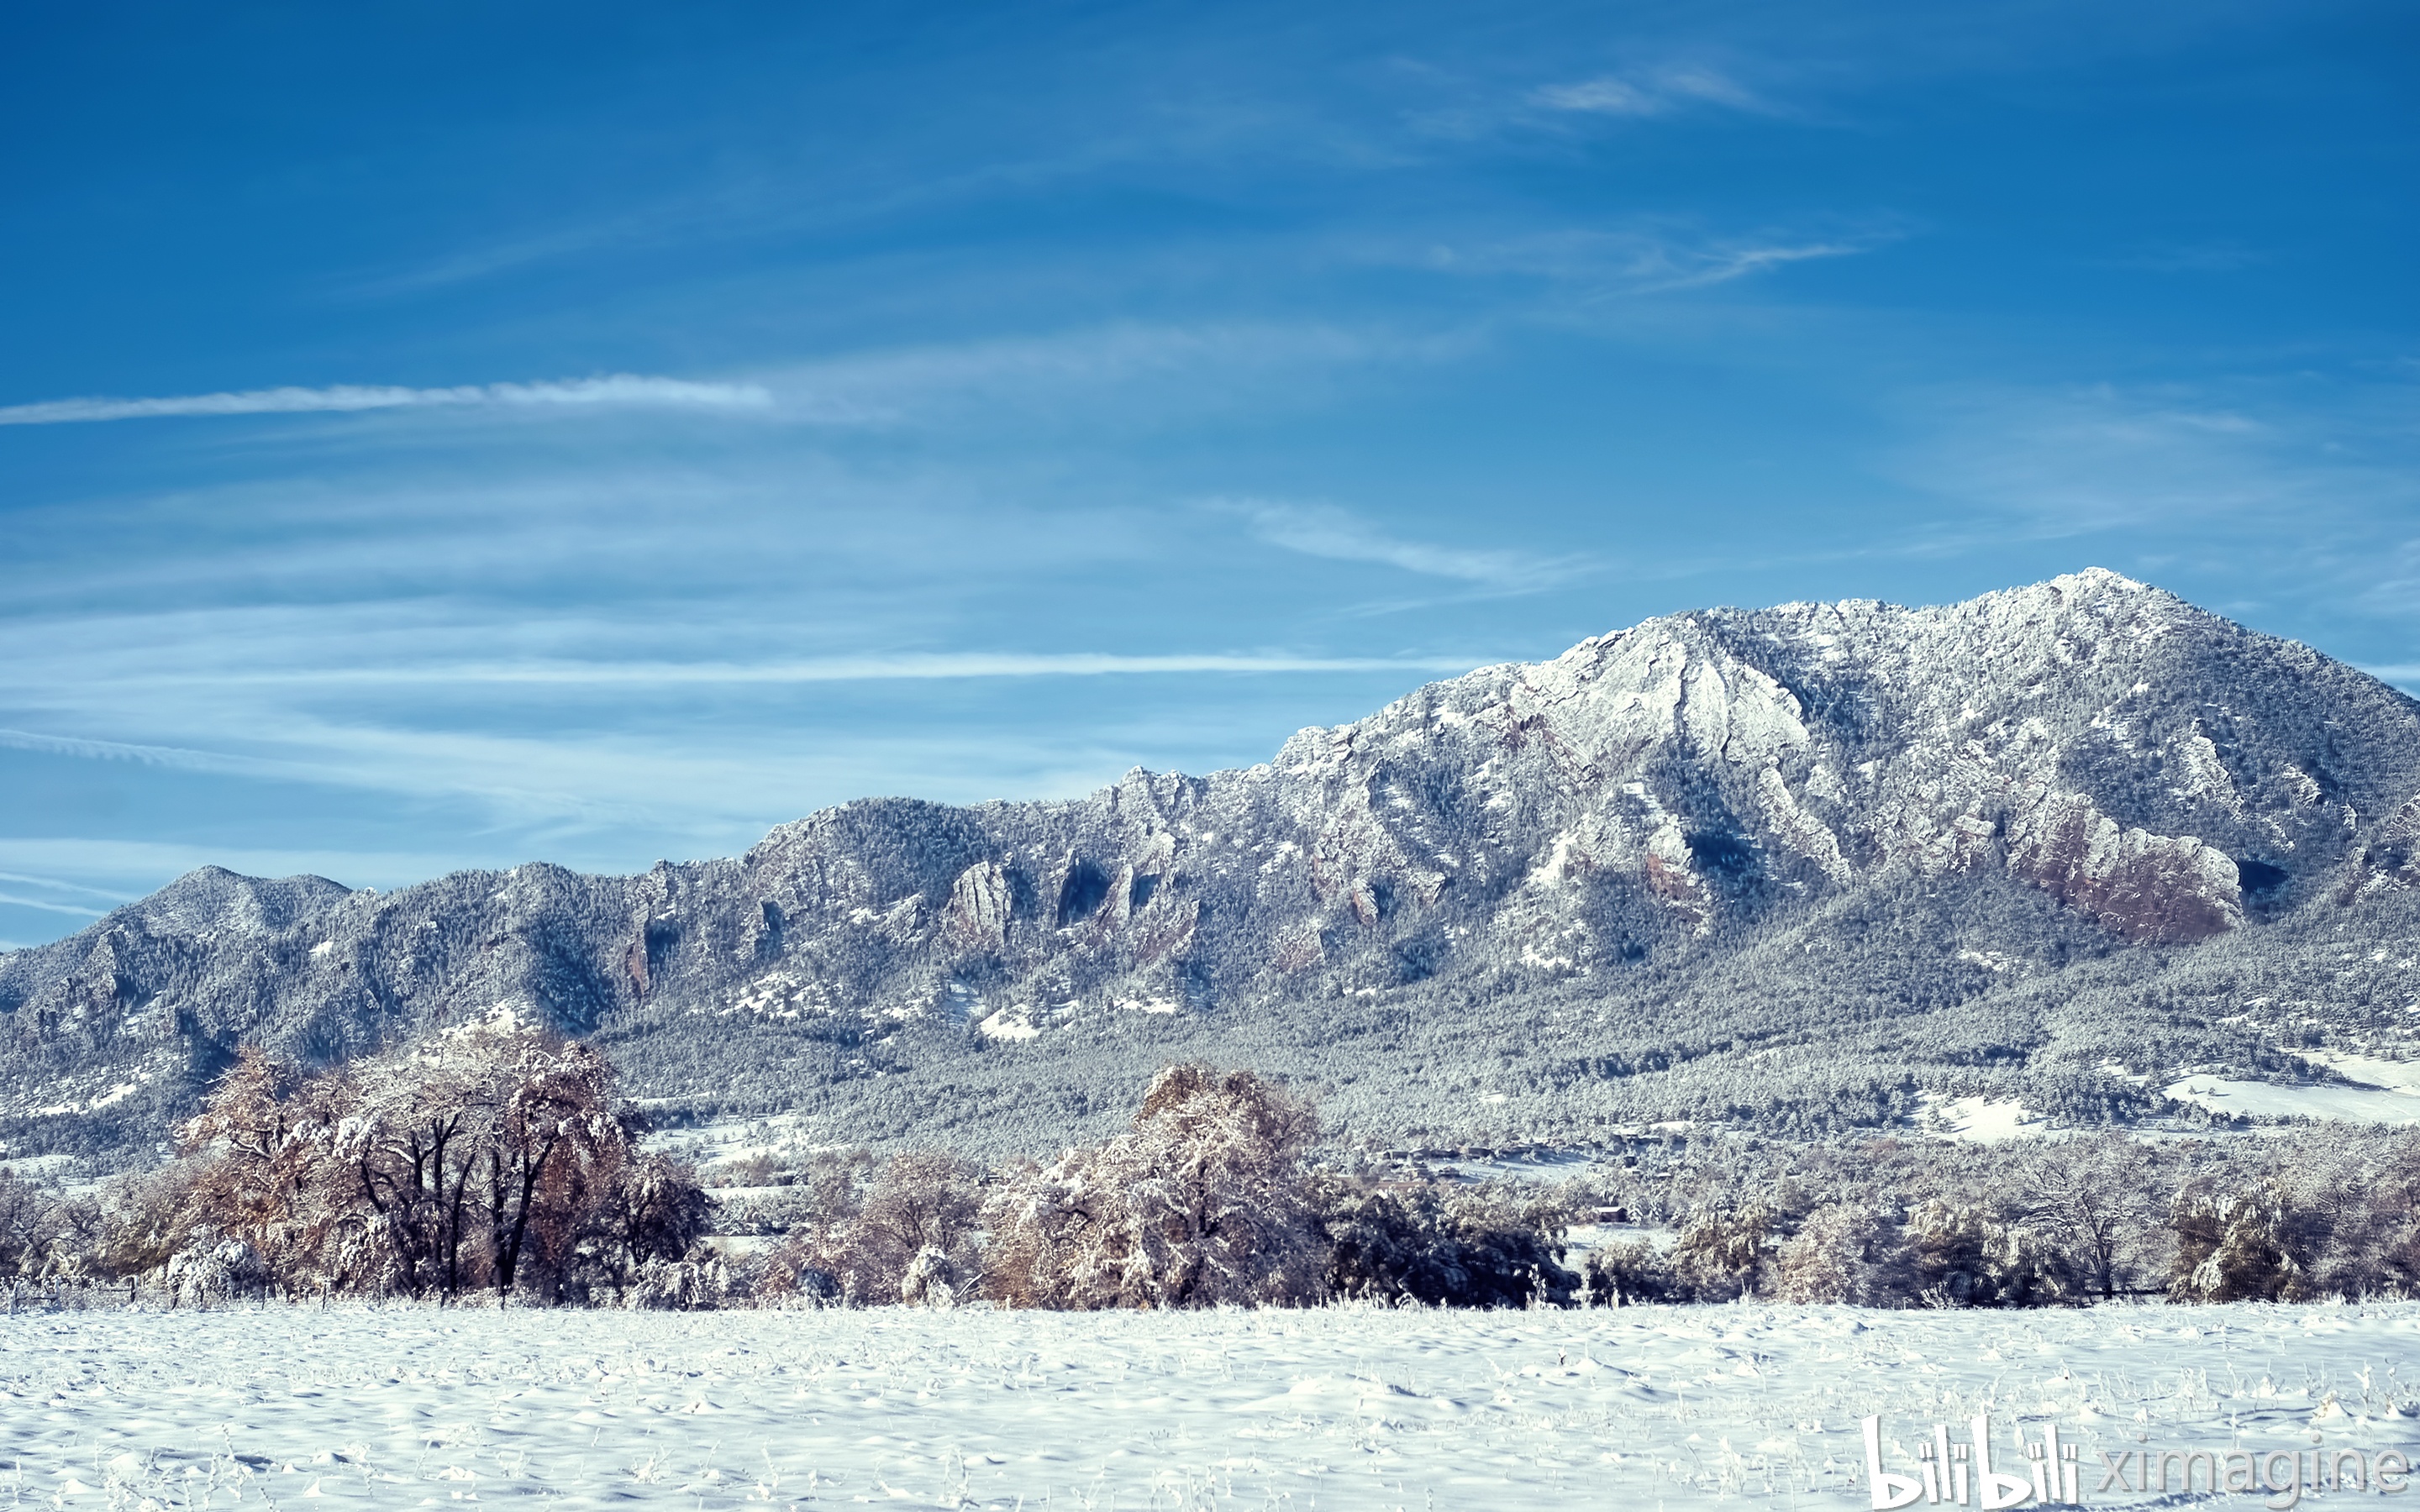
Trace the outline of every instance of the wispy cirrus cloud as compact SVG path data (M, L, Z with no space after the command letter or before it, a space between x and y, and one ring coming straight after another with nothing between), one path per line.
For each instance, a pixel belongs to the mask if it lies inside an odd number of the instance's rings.
M162 397L82 397L0 407L0 425L38 425L160 418L318 412L348 412L396 409L480 407L537 409L609 406L664 409L763 410L773 406L772 393L759 384L704 382L659 377L618 374L580 379L421 388L387 385L292 386Z
M1587 558L1547 556L1515 549L1443 545L1393 534L1359 516L1335 505L1254 500L1216 501L1211 507L1242 515L1255 537L1281 548L1312 557L1383 564L1423 576L1452 579L1497 590L1537 591L1566 581L1594 565Z
M1736 73L1703 62L1668 61L1556 79L1507 90L1493 80L1456 80L1465 85L1458 100L1410 114L1415 128L1430 137L1467 142L1536 135L1577 136L1601 130L1609 122L1636 123L1661 118L1725 114L1772 119L1803 118L1807 113L1745 83ZM1446 70L1435 70L1433 78L1453 79Z
M0 425L47 425L162 418L469 409L535 411L618 409L757 413L790 422L849 427L891 427L970 405L1044 407L1083 391L1107 389L1130 395L1140 384L1186 385L1197 403L1232 397L1232 391L1274 371L1340 369L1380 360L1432 360L1467 346L1466 338L1270 322L1212 322L1195 325L1115 324L1032 336L1008 336L838 354L766 370L761 381L703 381L628 373L576 379L430 387L379 385L291 386L172 396L86 396L0 407Z
M1127 678L1161 697L1177 680L1222 678L1231 697L1266 678L1372 677L1408 684L1501 659L1483 654L1317 655L1280 649L1147 653L934 651L738 659L668 659L661 640L607 625L561 625L546 635L569 654L480 657L479 649L530 637L533 626L484 617L460 606L365 605L270 612L288 632L255 624L265 611L249 609L0 625L0 649L46 641L63 648L45 659L0 656L0 704L42 722L0 729L0 750L317 788L380 792L435 803L471 803L504 825L609 825L683 820L728 827L795 816L767 794L804 791L848 796L915 775L918 790L978 798L1014 785L999 774L967 773L967 738L952 719L920 734L828 728L801 747L788 722L800 710L929 698L892 689L949 681L972 701L1055 696L1001 686ZM1069 759L1046 740L1020 753L996 738L984 743L985 763L1023 764L1059 785L1090 786L1057 770ZM815 625L769 626L744 614L696 628L699 645L819 633ZM635 695L649 707L675 701L690 717L668 722L623 718ZM494 717L542 699L560 729ZM765 707L773 695L821 689L813 702ZM716 740L691 738L693 718L715 720Z
M137 894L91 887L61 878L0 870L0 884L14 883L75 893L115 903L132 901Z
M2095 539L2092 555L2274 633L2298 635L2408 690L2420 684L2411 652L2420 641L2420 539L2406 522L2420 517L2420 385L2381 379L2376 370L2331 377L2304 370L2139 384L2096 383L2050 388L1978 385L1939 390L1909 404L1904 413L1919 435L1880 460L1885 473L1953 508L1900 538L1911 552L2004 559L2048 546L2074 561L2071 541Z
M2045 391L1980 386L1939 393L1911 411L1926 437L1888 460L1889 471L1930 491L2002 509L2050 535L2158 523L2210 525L2296 516L2313 521L2348 512L2407 510L2420 504L2412 418L2420 404L2420 386L2380 382L2320 385L2306 378L2123 386L2105 382Z
M269 764L218 752L97 739L0 728L0 748L103 762L130 762L146 765L198 771L236 772L256 770Z
M140 894L132 890L99 887L66 878L0 869L0 927L29 928L29 932L47 937L81 927ZM24 948L24 943L0 937L0 952Z
M1800 262L1855 255L1870 251L1873 244L1841 240L1818 240L1784 243L1737 244L1699 249L1692 257L1673 264L1668 274L1649 286L1666 289L1698 287L1719 284Z
M89 918L101 917L105 910L79 904L66 903L0 890L0 904L35 909L39 911Z
M1615 298L1709 287L1770 272L1794 264L1868 255L1900 239L1906 232L1895 223L1809 230L1779 229L1727 235L1708 234L1692 226L1650 223L1620 227L1564 229L1467 244L1433 243L1417 261L1439 272L1539 278L1585 289L1593 297Z
M1469 332L1416 332L1321 322L1214 321L1180 324L1123 321L1034 335L1015 335L849 353L795 364L766 375L784 409L837 424L884 427L969 412L1080 413L1090 426L1116 409L1148 411L1157 423L1169 413L1267 404L1273 376L1333 374L1384 363L1435 363L1468 350L1476 338Z
M1559 113L1637 118L1665 116L1694 108L1713 107L1760 115L1780 114L1777 106L1725 73L1703 65L1668 65L1624 74L1606 74L1575 82L1540 85L1526 97L1531 106Z
M224 687L274 686L358 688L423 685L582 687L626 686L807 686L835 683L1136 676L1206 673L1273 674L1383 671L1463 671L1486 663L1484 656L1323 656L1279 653L1154 655L945 652L767 662L548 660L473 662L441 661L381 667L320 667L222 672L212 680ZM240 760L209 752L0 730L0 746L103 761L132 761L157 765L214 766ZM130 692L147 685L142 678L128 678L116 685ZM163 686L182 680L163 676Z

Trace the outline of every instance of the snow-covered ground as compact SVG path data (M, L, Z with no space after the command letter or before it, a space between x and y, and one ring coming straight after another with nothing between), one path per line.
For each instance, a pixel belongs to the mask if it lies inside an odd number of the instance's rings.
M898 1504L946 1507L1652 1508L1743 1502L1779 1507L1868 1505L1858 1417L1879 1412L1897 1469L1931 1429L1989 1409L2012 1458L2014 1427L2052 1423L2083 1446L2088 1496L2104 1449L2395 1449L2420 1458L2414 1386L2396 1373L2420 1360L2420 1304L2372 1307L2133 1307L1997 1315L1740 1306L1495 1314L1365 1310L1109 1316L880 1311L689 1315L359 1308L28 1315L0 1320L0 1492L83 1505L288 1505L314 1499L383 1507L551 1496L566 1506ZM2097 1504L2170 1504L2108 1491Z
M1431 1171L1473 1181L1492 1180L1557 1185L1592 1174L1599 1169L1600 1154L1586 1149L1528 1149L1494 1154L1442 1158L1425 1163Z
M2357 1123L2401 1125L2420 1122L2420 1062L2394 1060L2325 1050L2304 1053L2304 1059L2335 1072L2351 1084L2319 1083L2295 1085L2227 1079L2205 1075L2189 1076L2165 1088L2167 1095L2231 1115L2262 1119L2318 1119Z
M1929 1091L1918 1094L1922 1109L1918 1126L1939 1137L1979 1143L1993 1143L2046 1133L2048 1122L2038 1115L2029 1115L2016 1100L1993 1100L1978 1096L1945 1098Z
M2420 1097L2408 1088L2369 1085L2313 1084L2290 1085L2194 1075L2166 1088L2169 1096L2230 1115L2259 1119L2316 1119L2355 1123L2397 1125L2420 1122Z

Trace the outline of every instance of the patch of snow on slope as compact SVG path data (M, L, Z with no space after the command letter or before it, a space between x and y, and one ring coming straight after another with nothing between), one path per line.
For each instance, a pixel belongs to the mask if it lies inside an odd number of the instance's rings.
M1978 1095L1946 1100L1933 1093L1921 1093L1920 1125L1941 1137L1966 1142L1992 1143L2041 1133L2046 1124L2041 1118L2027 1118L2020 1102L2013 1100L1991 1100Z
M2420 1062L2390 1060L2323 1050L2305 1054L2304 1057L2332 1070L2350 1080L2371 1087L2420 1097Z
M2168 1096L2231 1116L2259 1119L2305 1119L2389 1125L2420 1124L2420 1096L2412 1091L2381 1088L2318 1085L2284 1085L2195 1075L2174 1083L2164 1088Z
M1041 1029L1032 1022L1030 1007L1023 1005L1014 1005L997 1011L981 1021L977 1026L978 1031L987 1038L998 1041L1013 1041L1032 1040L1038 1037Z
M796 1021L806 1015L825 1015L834 1011L827 991L821 983L807 981L784 972L772 972L748 985L728 1008L699 1010L719 1016L743 1015L768 1021Z

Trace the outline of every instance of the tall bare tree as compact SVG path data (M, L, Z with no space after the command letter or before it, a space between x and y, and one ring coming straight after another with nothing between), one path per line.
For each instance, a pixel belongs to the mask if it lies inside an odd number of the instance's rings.
M2127 1288L2137 1273L2133 1262L2167 1208L2167 1193L2158 1187L2150 1149L2124 1134L2113 1131L2031 1148L2020 1158L2013 1206L2019 1222L2065 1256L2069 1266L2086 1288L2106 1301Z

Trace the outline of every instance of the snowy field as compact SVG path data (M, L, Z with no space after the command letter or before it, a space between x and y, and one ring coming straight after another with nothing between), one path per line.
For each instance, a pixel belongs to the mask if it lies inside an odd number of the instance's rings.
M415 1505L549 1497L567 1506L896 1504L937 1507L1648 1508L1720 1504L1867 1506L1858 1416L1878 1412L1900 1446L1990 1409L2004 1433L2050 1421L2084 1443L2086 1497L2098 1504L2178 1504L2094 1489L2102 1448L2395 1448L2420 1459L2420 1304L2365 1307L2141 1307L1993 1315L1740 1306L1492 1314L1361 1310L1112 1316L879 1311L680 1315L353 1308L19 1315L0 1321L0 1495L70 1505Z

